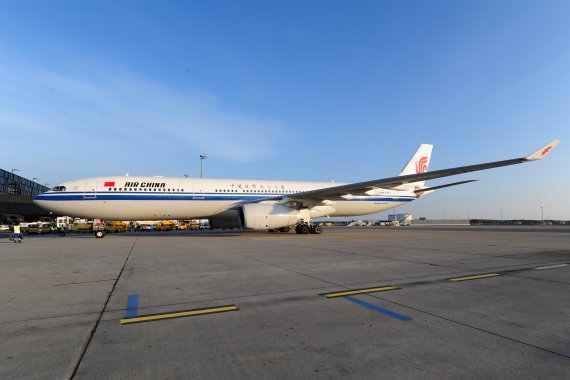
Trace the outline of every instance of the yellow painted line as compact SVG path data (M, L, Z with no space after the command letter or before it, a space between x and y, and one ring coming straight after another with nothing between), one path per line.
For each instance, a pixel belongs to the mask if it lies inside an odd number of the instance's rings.
M537 270L542 270L556 268L568 266L570 264L558 264L560 265L555 265L540 267L534 268Z
M491 277L500 276L500 274L492 273L494 274L485 274L472 276L455 278L448 279L451 281L456 281L454 282L463 281Z
M125 324L143 322L175 318L208 314L216 313L239 310L237 306L233 305L225 306L211 308L199 309L184 311L161 314L156 314L143 316L139 316L130 318L124 318L120 320L120 324Z
M323 294L325 297L330 298L347 296L352 295L369 293L376 292L393 290L400 289L399 287L395 286L384 286L386 287L381 287L362 289L351 290L340 292L331 293Z

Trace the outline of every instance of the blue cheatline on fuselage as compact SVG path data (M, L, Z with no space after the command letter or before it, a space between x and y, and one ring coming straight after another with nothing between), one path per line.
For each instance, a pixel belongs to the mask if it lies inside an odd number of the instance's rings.
M48 201L78 201L101 200L111 201L116 200L133 200L188 201L220 201L224 200L229 201L238 201L242 200L247 201L268 199L280 196L289 197L292 199L296 198L287 194L241 194L219 193L195 193L165 192L155 193L151 192L147 193L135 192L66 192L64 193L45 193L39 195L34 199ZM413 196L385 197L369 196L355 196L350 199L342 199L343 201L390 202L408 202L417 198Z

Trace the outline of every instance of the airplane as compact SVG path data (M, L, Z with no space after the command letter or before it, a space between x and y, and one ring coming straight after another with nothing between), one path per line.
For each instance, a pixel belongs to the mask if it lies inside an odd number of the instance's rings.
M383 211L406 204L439 189L468 183L476 180L465 180L432 187L425 186L425 181L449 176L539 160L543 159L560 141L554 140L530 155L525 157L432 171L428 171L433 145L422 144L398 176L353 183L303 182L256 180L157 177L115 176L82 179L65 182L35 197L34 203L56 214L108 220L210 219L211 227L289 232L293 225L298 234L319 234L323 232L321 225L310 223L311 219L322 217L366 215ZM94 235L99 238L105 235L103 231L97 230Z

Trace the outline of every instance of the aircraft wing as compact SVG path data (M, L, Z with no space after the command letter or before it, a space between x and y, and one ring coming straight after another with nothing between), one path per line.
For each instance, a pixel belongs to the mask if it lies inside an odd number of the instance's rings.
M338 198L350 194L356 195L363 194L369 190L377 188L393 188L405 184L451 176L471 172L506 166L528 162L542 159L559 143L558 139L553 141L530 155L525 157L458 167L421 173L367 181L337 186L315 190L294 194L289 198L301 200L310 200Z
M518 164L543 159L556 145L560 144L558 139L553 141L530 155L525 157L479 164L458 167L416 174L406 175L336 186L298 193L290 195L279 195L267 198L245 201L238 201L228 206L223 210L232 209L237 209L243 204L275 201L290 202L301 201L304 207L311 207L320 203L325 200L340 198L349 195L364 195L367 191L377 188L394 188L404 184L446 177L471 172ZM441 188L472 182L475 180L467 180L429 188L418 189L414 192L418 195Z

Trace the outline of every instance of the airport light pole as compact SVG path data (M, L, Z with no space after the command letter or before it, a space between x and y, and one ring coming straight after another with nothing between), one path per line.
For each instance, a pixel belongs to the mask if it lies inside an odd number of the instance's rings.
M544 222L544 217L543 210L543 206L540 206L541 212L541 220L543 224Z
M502 208L500 208L500 213L501 221L503 221L503 215Z
M11 171L13 175L15 171L21 171L18 169L12 169Z
M208 157L204 154L200 154L200 178L204 177L203 176L203 160L207 158Z

